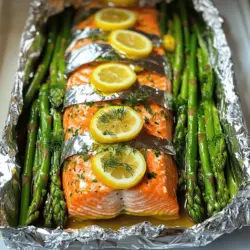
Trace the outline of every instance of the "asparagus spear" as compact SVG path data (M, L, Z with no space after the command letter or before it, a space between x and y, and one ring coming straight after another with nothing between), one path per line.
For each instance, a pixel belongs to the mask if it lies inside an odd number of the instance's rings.
M187 104L188 90L189 74L189 70L187 66L184 71L182 81L181 92L178 98L179 103L181 103L179 107L178 106L177 123L175 130L174 140L173 141L176 148L176 157L178 165L180 168L184 168L184 164L185 164L183 160L184 159L183 154L185 150L185 140L187 131L186 127L187 119Z
M24 73L24 88L27 89L25 88L29 85L30 75L34 68L36 62L43 47L45 42L45 38L42 34L38 32L35 37L34 41L29 50L30 54L30 55L25 66Z
M54 46L56 38L57 26L58 22L57 21L57 17L52 17L48 25L49 25L49 31L45 50L43 58L41 64L39 65L34 77L25 95L24 100L24 105L27 107L32 101L38 91L39 91L41 84L45 77L49 67L54 49Z
M173 93L175 97L177 97L179 93L179 91L181 80L181 76L183 68L183 63L184 59L183 52L183 37L182 30L181 21L179 16L175 14L174 17L174 25L175 37L177 45L176 45L174 61L173 68Z
M183 27L184 39L185 48L184 49L186 56L189 54L189 49L190 38L189 27L188 18L187 9L188 9L186 0L182 0L180 1L179 2L180 10L180 14Z
M47 195L47 198L45 204L43 213L44 219L44 226L48 228L52 228L53 222L53 218L52 203L53 199L52 201L52 197L49 192Z
M44 200L44 198L47 192L48 176L50 169L50 153L49 146L51 135L51 117L49 111L49 104L48 95L49 91L48 84L42 84L39 95L39 104L40 116L41 138L40 144L41 154L41 166L39 171L37 174L34 185L33 194L33 198L30 206L28 212L27 216L26 225L28 225L38 218L39 214L39 210Z
M232 163L228 160L226 168L226 172L227 184L230 196L230 200L231 202L233 198L238 191L239 187L239 186L236 180L233 175L232 170Z
M198 91L196 77L196 62L197 38L196 34L192 34L190 43L191 43L190 57L189 62L189 71L188 109L188 127L187 142L186 165L187 177L186 204L186 208L190 217L196 222L202 222L204 215L204 209L202 205L201 198L201 193L199 188L197 184L197 126L197 111L198 95Z
M225 175L224 172L225 165L227 157L227 153L226 146L223 133L220 122L217 109L215 106L214 101L212 104L212 112L214 127L215 136L214 137L215 142L212 144L215 144L215 149L216 153L217 154L213 155L214 159L214 164L216 167L217 172L217 176L218 194L220 194L221 202L222 209L223 208L228 204L229 200L229 193L227 188Z
M67 46L70 34L71 21L73 12L72 13L72 9L67 9L66 11L65 9L65 14L63 20L62 28L60 34L57 39L55 53L54 53L51 67L50 71L56 74L57 72L57 77L54 77L52 73L51 77L50 94L50 98L51 104L55 107L59 107L62 105L64 98L66 84L66 80L64 75L65 69L65 63L64 56Z
M202 169L199 165L197 172L198 170L197 177L197 182L200 188L202 195L203 201L207 200L206 199L205 192L205 187L204 182L205 184L204 178L204 174Z
M51 227L53 220L57 226L63 227L66 221L66 204L64 198L63 192L61 188L60 171L61 144L63 137L63 131L61 118L61 114L55 110L53 113L53 122L54 120L53 129L53 141L58 145L54 145L54 150L52 158L51 175L50 193L48 194L46 203L44 211L45 225L47 227Z
M197 51L198 68L198 74L199 80L201 83L201 85L204 80L204 74L203 76L204 70L204 65L202 53L200 48L198 48Z
M34 161L33 168L33 183L34 183L36 176L40 168L41 157L40 154L40 143L41 135L41 131L40 127L39 127L37 135L36 146Z
M185 149L185 140L187 132L186 128L187 118L187 104L188 90L189 72L188 53L190 45L189 42L189 36L188 22L186 14L186 10L183 10L184 4L183 6L183 2L179 2L181 5L182 14L181 15L182 20L184 29L188 34L184 34L186 38L185 39L185 51L187 52L185 58L185 67L182 78L181 90L179 95L178 98L179 107L178 108L177 122L175 130L174 143L176 147L177 161L178 164L180 168L184 168L184 160L183 162L184 157L183 157Z
M35 100L32 105L30 115L28 126L27 144L26 147L25 161L22 176L22 182L21 203L20 218L19 223L20 225L24 225L25 223L28 210L29 206L30 198L31 183L32 177L32 169L35 151L36 137L37 133L38 119L38 102L39 101Z
M56 84L58 80L58 74L57 76L58 72L57 61L59 58L58 54L60 50L61 42L61 34L59 34L56 39L56 43L52 59L50 66L50 82L51 84L55 83Z
M185 7L185 2L181 1L179 1L179 3L181 11L181 17L184 33L184 41L185 41L184 45L186 54L185 55L185 68L182 77L182 81L180 93L178 97L178 103L177 122L175 130L174 141L173 139L176 149L177 158L177 163L180 168L180 169L184 169L185 161L184 157L183 156L185 153L185 140L187 131L186 127L187 119L187 102L188 92L189 70L189 66L188 59L190 47L189 36L189 31L187 15Z
M208 215L212 215L215 214L220 211L220 207L216 199L216 190L214 177L210 160L209 156L207 140L205 131L205 127L203 113L202 109L199 110L198 123L198 131L199 151L202 171L204 176L205 194L205 201L207 205L207 209Z

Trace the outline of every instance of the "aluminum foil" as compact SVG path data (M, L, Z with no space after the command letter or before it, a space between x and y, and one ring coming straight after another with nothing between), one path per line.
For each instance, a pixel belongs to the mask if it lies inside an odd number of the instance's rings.
M230 156L241 168L244 174L244 181L234 200L222 211L204 222L188 229L170 228L163 225L154 226L147 222L128 227L121 228L117 231L102 228L96 225L78 230L71 230L38 228L33 226L18 228L12 227L17 223L18 209L18 198L20 194L19 177L20 167L18 163L16 137L16 125L23 106L22 93L24 78L24 71L29 55L29 50L37 32L41 32L43 25L50 15L62 10L67 1L41 0L33 0L31 4L30 14L21 40L21 46L18 69L12 93L9 111L0 145L0 221L1 225L0 230L7 245L15 249L50 249L66 249L71 245L82 249L115 248L137 249L141 248L150 249L166 249L178 247L187 247L205 245L216 239L222 234L229 233L236 229L250 224L250 140L241 110L240 101L235 89L230 49L221 26L222 20L219 16L218 11L210 0L193 0L195 9L202 14L203 18L214 34L214 45L218 52L218 60L215 65L216 73L220 82L217 88L219 110L223 127L227 134L227 140ZM79 0L72 1L79 4ZM156 1L147 1L151 4ZM144 0L140 3L148 2Z
M98 148L100 148L100 144L99 146L94 140L93 141L89 132L85 132L84 134L80 134L72 137L67 141L64 144L62 150L61 159L61 163L63 163L65 159L66 159L71 156L79 154L85 154L98 152ZM158 151L163 152L170 155L175 155L175 150L171 141L154 136L142 131L136 139L126 144L136 148L152 149Z
M149 86L136 84L128 90L107 95L108 94L104 95L98 91L90 84L75 86L70 89L66 91L65 98L64 107L67 107L71 105L92 102L108 101L117 100L128 100L130 97L137 98L138 102L148 100L152 100L157 104L170 110L172 109L173 102L173 98L171 94L166 91L160 90Z
M106 61L114 61L123 62L139 66L150 71L153 71L159 74L168 76L169 78L171 77L170 72L170 67L167 61L166 57L156 54L152 54L145 59L135 60L130 59L126 58L121 55L116 53L111 45L102 43L91 42L93 43L88 44L77 49L69 52L66 58L66 73L68 74L74 71L81 66L85 64L93 62L97 60L101 61L105 60Z
M76 44L77 42L83 39L97 37L101 34L105 34L104 32L97 28L90 28L88 27L82 30L76 30L73 34L73 39L69 46L68 47L66 53L69 53L73 48ZM160 47L162 40L157 36L153 34L146 33L142 31L135 31L149 38L152 42L155 47ZM135 29L131 29L132 31ZM108 32L106 35L108 36Z

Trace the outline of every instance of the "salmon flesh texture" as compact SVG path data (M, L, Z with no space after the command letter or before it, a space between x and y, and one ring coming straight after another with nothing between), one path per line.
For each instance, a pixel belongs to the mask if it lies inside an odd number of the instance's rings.
M83 220L92 219L106 219L115 217L120 214L128 214L140 216L154 216L164 219L174 219L178 217L179 209L176 194L178 176L176 166L171 156L147 148L145 155L147 167L147 172L141 182L134 187L126 190L115 190L103 184L101 180L97 180L91 168L91 155L76 155L69 158L64 164L62 176L64 193L65 193L69 216ZM90 121L94 113L99 109L107 105L107 102L97 102L92 105L84 104L73 105L65 109L63 121L66 141L76 134L82 134L89 131ZM173 120L171 112L156 104L150 101L149 103L150 109L146 108L141 104L134 108L141 114L145 121L144 125L144 129L148 134L172 140L172 132ZM154 8L133 8L137 15L137 22L134 29L160 36L160 31L158 25L158 11ZM147 70L143 70L137 74L137 84L145 85L166 91L171 92L171 83L167 77ZM82 66L72 73L68 80L67 89L71 88L78 85L89 84L92 72L99 63L90 63ZM96 28L93 15L77 26L78 29L83 29L87 27ZM86 39L78 41L73 50L92 42L92 39ZM164 50L161 48L154 48L152 53L164 55Z

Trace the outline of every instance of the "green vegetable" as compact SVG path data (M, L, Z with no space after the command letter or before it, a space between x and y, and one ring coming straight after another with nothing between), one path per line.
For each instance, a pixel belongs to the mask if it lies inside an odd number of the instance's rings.
M53 113L53 134L52 138L56 141L57 145L58 146L54 147L52 158L50 178L51 183L50 184L50 190L48 194L47 199L44 210L45 227L51 227L53 222L57 226L63 227L66 221L66 204L64 199L64 195L61 187L60 170L60 165L61 149L63 138L63 131L61 118L61 114L54 110Z
M28 131L26 148L25 161L22 176L22 182L21 203L20 217L19 224L21 225L25 225L26 218L30 202L30 196L32 176L32 170L35 152L35 147L37 135L38 119L38 113L39 109L37 100L35 100L32 105L30 115L28 126Z
M30 76L33 71L38 58L40 53L41 53L45 42L45 38L44 35L39 32L38 31L31 46L29 49L29 56L26 63L24 71L24 88L25 90L28 86L30 82Z
M204 118L202 109L199 110L198 123L198 131L199 151L202 171L204 178L203 178L205 189L205 201L207 205L207 209L208 215L212 215L215 214L220 211L220 206L217 201L216 198L216 190L214 177L211 164L210 162L210 158L208 149L208 145L205 130Z
M198 94L198 89L196 75L196 64L197 42L197 38L196 34L192 34L190 43L191 43L190 57L189 64L190 70L189 74L188 107L188 128L187 141L186 164L187 185L186 196L186 208L190 217L196 222L202 222L204 217L204 210L201 199L201 193L198 185L197 184L197 153L198 149L197 136L198 129L197 127L198 123L197 116Z
M176 41L176 46L174 59L173 68L173 94L176 98L178 96L180 87L182 71L183 69L184 56L183 49L183 36L181 22L180 18L176 13L174 16L174 34Z
M69 9L66 9L64 15L63 14L62 27L60 33L57 38L56 45L52 61L50 68L50 75L51 79L50 84L51 82L50 89L50 100L52 105L56 108L60 107L63 103L64 99L66 83L65 75L65 62L64 57L65 51L69 42L70 35L71 23L73 11L70 7Z
M199 75L201 86L202 100L204 111L205 127L208 143L209 154L214 176L216 180L217 186L217 200L219 204L221 209L225 207L228 203L229 199L229 195L228 190L226 184L226 180L224 172L224 168L227 156L226 146L225 144L224 135L220 123L217 109L214 104L213 96L214 86L214 77L212 68L210 62L209 57L209 53L205 42L201 34L200 26L195 22L195 32L197 35L200 48L198 51L198 56L199 60L198 63Z
M43 58L41 63L38 67L38 68L30 85L24 97L24 104L26 108L32 101L38 91L39 91L41 84L45 78L49 67L54 49L54 45L55 45L58 22L57 17L52 17L48 24L49 28L49 31L45 50Z
M39 102L40 118L41 138L40 142L41 158L41 163L40 169L36 177L33 190L33 196L31 204L28 210L26 225L28 225L38 218L39 214L39 210L44 202L44 198L47 192L48 177L50 169L50 152L49 147L51 135L51 121L52 121L49 110L49 101L48 97L49 91L48 84L42 84L39 95Z

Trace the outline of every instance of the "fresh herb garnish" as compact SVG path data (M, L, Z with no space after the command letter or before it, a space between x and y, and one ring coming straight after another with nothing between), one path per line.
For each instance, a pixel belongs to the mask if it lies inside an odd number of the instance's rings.
M127 114L127 110L123 107L119 108L112 108L107 111L103 111L98 117L98 122L103 123L110 123L111 120L118 120L122 121L126 115Z
M153 151L156 157L159 157L161 154L161 152L156 150Z
M84 104L88 106L91 107L96 103L92 102L88 102Z
M145 117L144 120L146 124L149 124L150 122L149 118L147 117Z
M148 74L146 77L146 79L152 83L155 83L151 75L152 74Z
M108 158L104 158L103 161L104 172L109 171L107 170L121 167L125 168L126 171L132 175L133 175L133 168L127 163L122 161L121 157L119 157L116 155L112 153L110 153Z
M158 173L152 172L148 172L147 175L148 180L149 179L153 179L156 178L157 174Z
M77 174L78 178L81 179L85 179L84 175L81 173L82 174Z
M103 133L103 135L109 135L115 137L116 137L116 134L111 131L105 130Z

